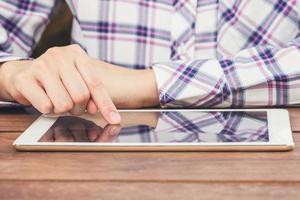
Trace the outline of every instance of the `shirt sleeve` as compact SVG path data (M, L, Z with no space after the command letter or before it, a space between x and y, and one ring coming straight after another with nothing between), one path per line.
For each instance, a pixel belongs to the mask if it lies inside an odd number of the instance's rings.
M0 62L3 62L11 60L26 59L31 55L33 49L40 38L43 31L45 27L49 21L53 9L58 2L58 0L30 0L32 1L24 0L1 0L0 3Z
M280 48L269 46L258 46L242 50L234 56L225 59L191 60L177 61L165 63L158 63L153 65L159 91L160 103L162 107L240 107L263 106L280 106L291 105L300 103L300 38L296 38L285 46Z

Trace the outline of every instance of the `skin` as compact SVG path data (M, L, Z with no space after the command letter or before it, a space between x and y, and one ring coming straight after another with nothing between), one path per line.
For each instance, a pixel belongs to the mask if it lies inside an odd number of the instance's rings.
M153 70L138 70L128 69L91 58L85 52L79 45L72 45L68 46L51 48L38 58L33 60L13 61L4 62L0 66L0 100L9 101L15 101L24 105L32 105L39 111L44 114L55 113L55 114L70 113L74 115L80 115L86 110L91 114L101 113L106 121L111 124L119 124L121 121L121 117L116 108L141 108L159 105L158 93L154 74Z

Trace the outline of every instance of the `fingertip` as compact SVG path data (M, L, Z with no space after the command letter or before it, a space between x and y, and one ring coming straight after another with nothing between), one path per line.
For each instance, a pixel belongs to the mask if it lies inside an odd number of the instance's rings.
M119 113L120 112L115 111L111 111L113 112L110 112L108 118L108 122L111 124L120 124L121 122L121 117Z
M115 136L119 134L121 130L121 127L117 125L113 125L115 126L111 126L109 130L110 131L108 131L111 136Z

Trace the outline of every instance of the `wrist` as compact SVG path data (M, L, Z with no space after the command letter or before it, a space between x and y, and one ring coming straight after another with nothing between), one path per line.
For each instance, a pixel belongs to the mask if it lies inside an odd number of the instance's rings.
M136 84L133 88L134 92L133 93L135 94L137 102L140 108L150 107L154 107L159 105L159 97L157 85L154 73L155 72L151 69L147 69L145 70L134 70L136 73L132 79L134 83L132 85Z
M97 61L99 72L100 77L111 98L115 105L119 108L136 108L153 107L159 105L158 91L156 84L155 76L153 70L148 69L144 70L137 70L129 69L121 67L100 61Z
M123 78L121 78L122 82L119 88L116 100L121 99L126 99L125 104L121 107L128 108L140 108L153 107L159 105L158 93L155 79L153 70L148 69L144 70L140 70L126 69L128 73L122 73ZM123 90L123 92L120 91Z

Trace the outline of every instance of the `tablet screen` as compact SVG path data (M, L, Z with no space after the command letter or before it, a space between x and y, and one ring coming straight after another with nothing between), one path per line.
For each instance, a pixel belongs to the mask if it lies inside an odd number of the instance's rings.
M121 143L190 143L213 142L221 143L240 142L268 142L269 138L268 129L267 112L263 111L221 111L212 112L196 111L166 111L162 112L121 112L122 117L122 121L121 125L109 125L99 116L80 116L82 117L69 116L59 117L51 127L37 142L62 142Z

